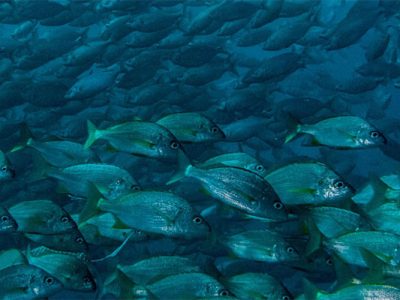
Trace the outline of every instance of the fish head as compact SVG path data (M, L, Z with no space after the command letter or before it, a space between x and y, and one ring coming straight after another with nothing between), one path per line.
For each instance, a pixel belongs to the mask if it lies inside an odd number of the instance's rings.
M380 146L383 145L387 144L387 139L382 132L371 126L366 126L368 127L363 127L358 133L357 137L358 143L366 147Z
M8 212L7 210L1 207L0 208L0 232L13 232L17 230L18 226L16 222Z
M283 261L287 262L292 261L296 261L300 260L300 256L298 252L295 247L284 241L280 242L277 242L274 246L278 260L283 262Z
M77 225L67 212L63 210L61 210L61 214L54 214L49 220L49 227L52 228L54 233L57 233L66 232L77 228Z
M206 119L204 122L200 122L198 126L198 131L196 134L196 138L201 141L216 141L220 140L225 139L225 135L221 128L218 125L211 121Z
M268 174L265 168L262 164L256 163L251 163L247 165L246 164L245 169L246 169L254 173L255 173L264 178Z
M37 297L43 297L48 296L62 289L63 287L62 283L58 279L44 271L38 268L31 274L29 283L29 287L33 295Z
M341 178L337 176L330 176L326 178L319 181L318 192L323 199L328 202L336 202L347 198L353 195L355 191L351 185L347 183Z
M16 175L16 173L14 169L7 164L3 164L0 168L0 181L7 180L15 177Z
M117 198L130 192L138 191L140 190L140 186L128 178L118 178L108 185L107 193L104 196L108 199L112 200L117 199Z
M92 275L86 267L86 271L85 269L84 272L79 272L82 273L79 279L76 283L76 290L83 291L95 291L97 287L95 280Z
M159 157L164 159L173 160L171 159L176 159L178 154L178 150L183 148L180 142L171 134L163 135L165 134L160 134L158 138L156 146Z
M271 189L273 188L268 188L260 197L251 199L249 202L250 210L249 214L252 215L272 220L281 221L287 220L287 210L285 206L281 201L276 193Z
M182 214L182 217L181 217L177 220L176 225L180 227L180 231L184 232L184 236L189 239L199 238L203 238L209 235L211 231L211 228L204 218L200 216L200 215L193 212L192 212L186 216Z

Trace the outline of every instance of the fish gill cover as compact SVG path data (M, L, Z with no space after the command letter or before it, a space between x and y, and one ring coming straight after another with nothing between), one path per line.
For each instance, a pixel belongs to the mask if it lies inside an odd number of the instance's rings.
M400 299L400 126L399 103L400 71L399 0L219 0L215 1L191 0L0 0L0 299L215 299L394 299Z

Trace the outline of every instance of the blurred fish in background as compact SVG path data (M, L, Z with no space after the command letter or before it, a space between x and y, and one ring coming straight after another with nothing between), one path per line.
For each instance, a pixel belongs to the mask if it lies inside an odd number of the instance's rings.
M350 299L400 299L400 116L399 1L393 0L226 0L208 1L186 0L5 0L0 5L0 299L162 299L170 300L211 299Z

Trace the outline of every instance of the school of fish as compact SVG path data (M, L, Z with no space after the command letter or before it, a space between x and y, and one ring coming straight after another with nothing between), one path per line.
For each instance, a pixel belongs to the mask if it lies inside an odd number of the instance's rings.
M400 17L400 1L394 0L203 0L3 0L0 6L0 300L27 299L138 299L193 300L197 299L286 300L400 300Z

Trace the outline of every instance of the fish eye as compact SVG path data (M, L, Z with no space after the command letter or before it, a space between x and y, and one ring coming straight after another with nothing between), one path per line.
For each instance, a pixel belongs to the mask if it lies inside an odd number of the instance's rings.
M84 240L82 237L78 237L74 240L79 244L83 244Z
M286 295L284 295L284 297L283 295L281 299L284 300L290 300L290 297Z
M174 140L170 142L170 148L174 149L174 150L179 148L179 143L176 141Z
M64 223L68 223L70 221L68 216L62 216L61 218L61 222Z
M228 290L224 289L223 289L219 291L219 296L224 296L222 297L226 296L230 296L228 295L230 294Z
M290 246L286 248L287 253L291 253L290 254L295 252L294 248Z
M1 216L1 221L4 222L8 222L9 221L9 217L5 215Z
M274 208L279 210L283 208L283 204L280 202L276 201L276 203L275 201L273 205L274 207Z
M325 259L327 260L325 261L327 265L331 266L332 264L333 266L333 262L331 258L327 258L329 259Z
M264 169L265 168L261 165L257 165L255 169L258 171L263 171Z
M5 172L6 171L8 170L7 166L4 166L0 169Z
M48 285L52 285L54 282L54 278L52 277L45 277L44 282Z
M197 216L195 216L192 221L194 222L192 223L199 224L203 223L203 219L201 217Z
M370 133L370 137L375 138L377 138L381 136L381 133L378 131L371 131Z
M210 128L210 132L212 133L215 133L219 132L219 128L215 126L214 126Z
M345 183L343 181L339 180L334 183L334 187L340 189L340 188L344 188L345 187Z
M135 191L139 191L140 189L141 188L137 185L131 185L130 189Z

